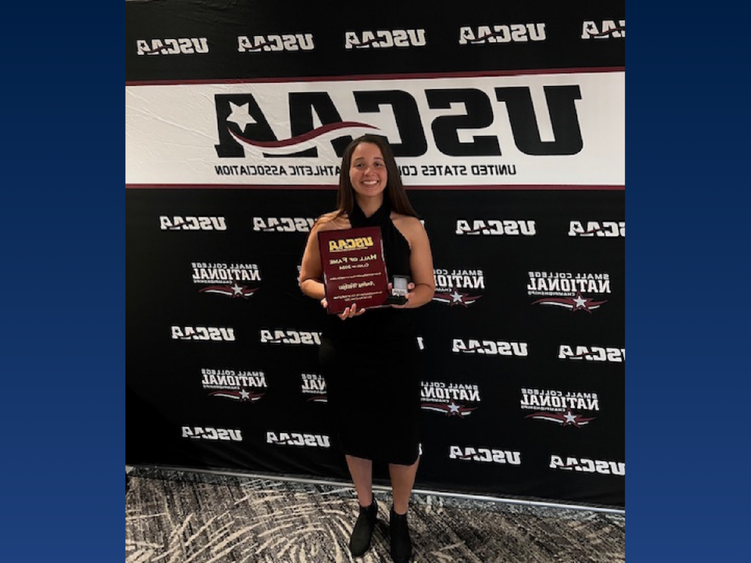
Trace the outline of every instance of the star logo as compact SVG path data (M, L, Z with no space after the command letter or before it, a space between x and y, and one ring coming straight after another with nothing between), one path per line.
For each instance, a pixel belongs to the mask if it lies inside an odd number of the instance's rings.
M209 396L225 398L240 402L247 402L254 403L260 400L264 395L264 393L255 393L244 388L237 390L226 390L216 391L209 393Z
M227 122L232 122L238 125L241 132L244 132L247 125L250 124L257 124L256 120L249 115L249 103L246 103L239 106L231 102L229 102L231 113L227 118Z
M448 416L465 417L470 415L478 407L467 407L456 404L453 400L450 404L440 403L423 403L421 406L422 410L426 410L440 412Z
M579 292L575 298L574 297L575 308L578 309L585 308L588 300L582 298L580 293Z
M573 426L578 428L588 424L591 421L595 419L595 417L586 418L573 413L569 410L565 413L538 412L527 415L525 418L529 418L537 420L541 420L556 423L562 426Z
M594 301L593 299L583 297L579 291L574 297L555 298L551 297L540 299L533 302L532 304L551 305L568 309L572 312L583 310L591 314L591 311L598 308L603 304L607 302L607 300L599 301Z
M448 304L450 306L460 305L466 308L480 298L482 296L472 296L469 294L460 292L456 287L452 287L450 292L436 292L432 300Z
M203 288L198 292L215 294L227 296L233 298L241 298L246 299L252 295L257 291L257 288L250 288L240 285L236 282L232 285L213 285Z
M571 411L567 411L564 415L564 425L573 424L577 423L576 422L576 416L571 413Z

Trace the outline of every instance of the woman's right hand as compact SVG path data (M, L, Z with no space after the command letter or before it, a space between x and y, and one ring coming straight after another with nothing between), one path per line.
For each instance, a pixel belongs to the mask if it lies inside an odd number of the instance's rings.
M346 307L344 311L338 315L340 319L344 320L350 318L358 316L362 314L367 310L363 308L357 309L357 304L353 304L352 306Z
M362 314L367 310L363 308L358 309L356 304L353 305L345 308L342 312L338 314L338 317L343 320L357 316ZM320 302L323 308L327 308L328 304L327 299L324 297Z

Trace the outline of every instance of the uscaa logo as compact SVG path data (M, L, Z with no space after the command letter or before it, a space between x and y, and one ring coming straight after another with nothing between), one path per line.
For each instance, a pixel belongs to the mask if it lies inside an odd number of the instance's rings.
M575 471L589 473L597 473L605 475L625 476L625 463L621 462L602 460L594 460L586 458L566 457L565 462L563 457L555 454L551 454L549 468L557 470Z
M261 281L260 272L256 264L233 264L213 263L191 262L193 284L206 285L198 291L202 293L215 294L235 298L242 298L246 299L257 291L258 287L249 287L244 283L257 283Z
M493 448L470 446L451 445L449 449L449 458L465 461L471 461L485 463L489 463L521 465L521 453L517 451L503 450Z
M296 345L321 345L321 332L311 331L300 331L292 329L260 329L260 343Z
M519 42L536 41L545 41L546 37L545 32L545 23L530 23L526 24L518 24L482 25L475 27L461 27L459 33L459 44L485 44Z
M511 356L524 357L528 356L528 344L524 342L500 341L493 340L467 339L458 339L456 338L452 340L452 352L456 353L489 355L494 356Z
M558 359L581 361L582 360L588 361L618 363L625 362L625 348L606 347L598 346L585 346L562 344L559 346Z
M259 35L250 37L248 36L238 36L238 52L269 52L292 51L302 50L306 51L315 50L313 35L309 33L303 34Z
M536 226L535 220L525 220L477 219L457 219L456 224L455 235L461 235L476 236L480 235L485 236L533 236L537 235Z
M159 216L160 230L179 231L193 231L197 230L212 231L226 231L227 227L225 218L220 216Z
M421 406L422 410L438 412L450 417L467 417L479 407L466 405L470 404L479 403L481 399L479 389L476 384L466 384L422 381Z
M363 31L359 33L355 31L347 31L345 34L345 49L389 48L400 47L421 47L427 45L424 29L397 29L395 30L379 30L375 31L369 30Z
M196 427L182 426L182 437L185 438L198 439L214 441L242 441L242 434L240 429L228 429L208 427Z
M280 432L268 431L266 441L268 444L304 447L313 447L330 448L330 437L326 435L292 432Z
M253 217L253 230L256 232L290 232L308 233L315 222L315 218L301 217Z
M209 45L206 37L188 37L184 38L146 39L136 41L137 53L139 56L146 55L170 55L193 54L205 54L209 52Z
M436 290L432 300L452 306L460 305L466 308L471 304L482 297L481 290L485 290L485 281L483 271L474 269L462 270L434 269L434 275Z
M233 328L227 327L180 326L172 326L171 327L172 340L195 341L215 341L234 342L236 339Z

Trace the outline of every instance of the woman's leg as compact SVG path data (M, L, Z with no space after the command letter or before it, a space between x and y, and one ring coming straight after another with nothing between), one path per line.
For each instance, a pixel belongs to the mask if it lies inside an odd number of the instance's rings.
M409 466L393 464L389 464L389 470L393 494L393 505L390 512L389 523L391 542L390 552L394 563L407 563L411 560L412 552L412 547L407 520L407 512L419 462L419 458L414 464Z
M346 455L346 459L353 482L357 493L359 505L359 514L350 537L349 548L353 556L358 557L365 553L370 548L373 531L377 520L377 506L372 491L372 460Z
M372 502L373 498L372 485L372 460L346 455L345 458L356 490L359 503L362 506L369 506Z
M392 486L394 511L398 514L404 514L407 512L413 486L415 481L417 469L419 464L419 456L417 460L413 465L408 466L395 464L389 464L389 472Z

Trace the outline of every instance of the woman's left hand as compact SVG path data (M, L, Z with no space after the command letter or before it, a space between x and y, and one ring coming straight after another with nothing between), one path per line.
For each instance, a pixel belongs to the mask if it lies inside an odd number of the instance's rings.
M409 305L409 300L412 294L411 292L415 287L414 283L410 282L407 287L408 292L403 296L408 300L404 304L398 305L400 304L391 304L391 307L402 309L403 308L407 308ZM393 285L392 283L389 283L388 286L389 293L391 293Z

